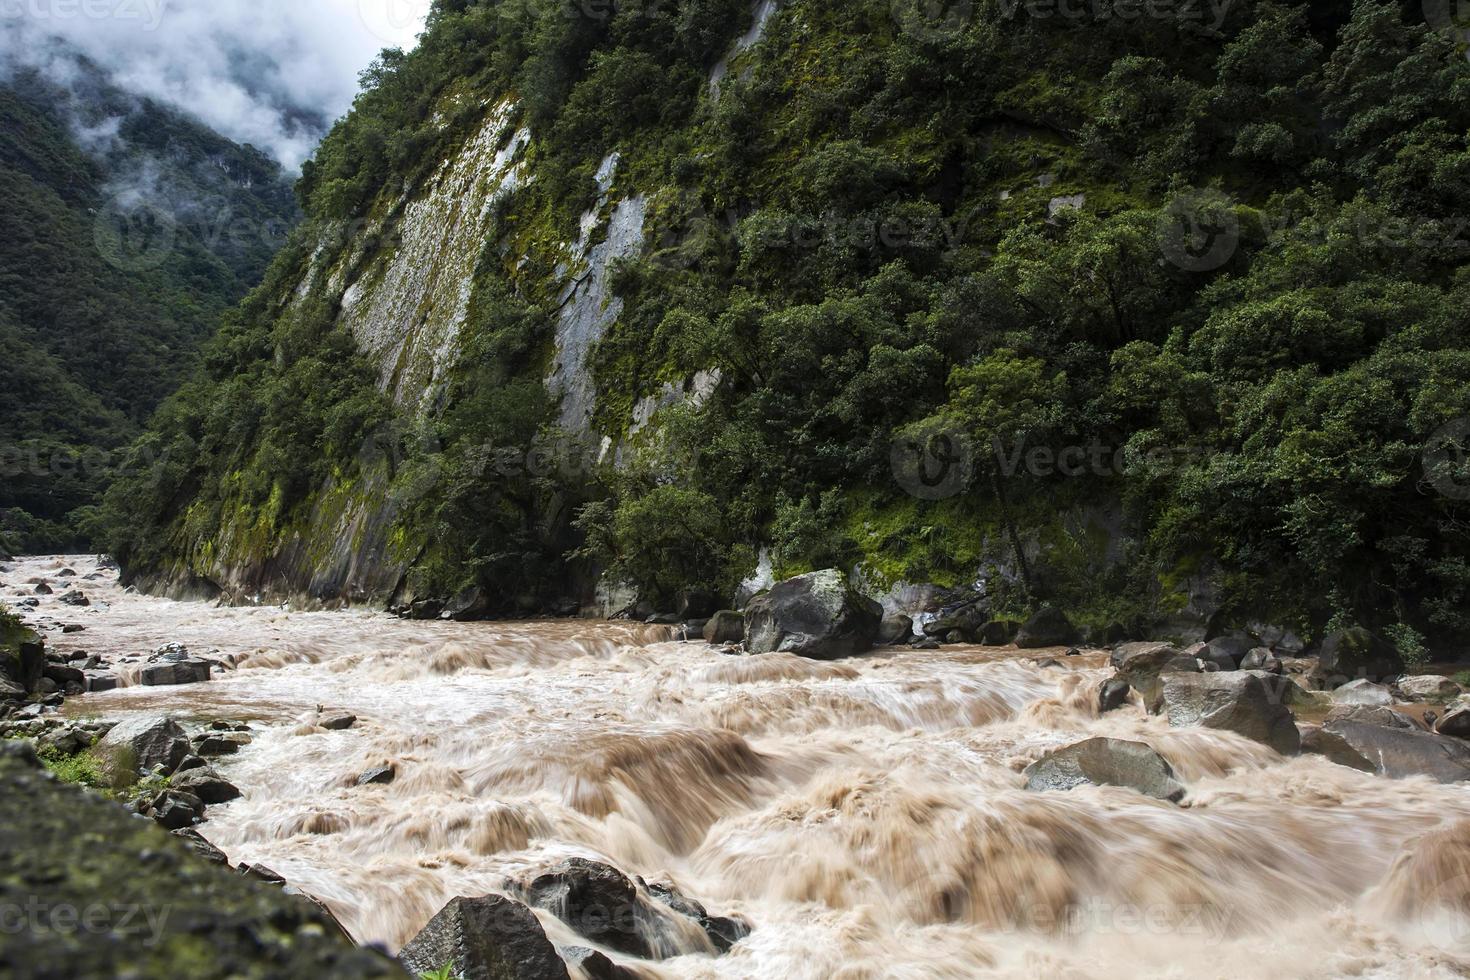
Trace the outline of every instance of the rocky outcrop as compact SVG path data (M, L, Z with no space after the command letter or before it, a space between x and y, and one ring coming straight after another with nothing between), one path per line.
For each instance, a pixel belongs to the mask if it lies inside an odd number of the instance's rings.
M449 965L454 976L463 980L567 980L569 973L533 912L523 904L501 896L453 899L399 952L399 960L414 976L436 972Z
M1287 705L1290 681L1264 673L1237 671L1193 674L1189 673L1167 674L1163 680L1163 699L1170 724L1176 726L1198 725L1209 728L1228 730L1267 745L1283 755L1295 754L1300 746L1300 735Z
M1343 720L1329 722L1307 736L1303 744L1303 751L1322 755L1338 764L1392 778L1404 778L1423 775L1442 783L1470 780L1470 744L1443 735Z
M59 937L48 921L23 922L0 941L0 975L19 977L107 977L272 978L283 977L352 978L405 977L401 968L378 952L353 947L315 906L209 863L179 839L98 796L55 781L40 768L30 747L22 743L0 743L0 825L5 827L6 845L0 848L0 906L22 909L39 903L48 908L102 909L70 937Z
M1185 787L1176 780L1172 768L1164 758L1144 743L1108 738L1092 738L1049 753L1026 768L1027 790L1069 790L1085 784L1127 787L1157 799L1176 802L1185 795Z
M96 752L120 779L160 767L170 774L191 752L190 742L181 726L170 718L158 717L140 717L120 722L96 745Z
M787 652L814 659L839 659L867 651L872 647L882 621L881 606L851 588L840 571L831 569L804 575L779 583L767 593L754 599L746 610L746 647L752 653Z
M1027 649L1070 645L1078 640L1078 632L1068 618L1060 611L1050 606L1040 610L1026 621L1021 627L1015 638L1015 645L1020 648Z

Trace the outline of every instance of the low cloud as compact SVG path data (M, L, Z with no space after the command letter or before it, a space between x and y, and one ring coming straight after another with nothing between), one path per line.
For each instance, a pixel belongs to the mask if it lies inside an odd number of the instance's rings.
M39 69L57 83L66 85L80 53L104 69L119 88L187 112L230 139L255 145L293 171L307 158L332 122L348 110L358 89L357 76L385 46L411 46L427 12L428 0L0 0L0 73L24 67ZM89 138L105 142L109 134L100 131Z

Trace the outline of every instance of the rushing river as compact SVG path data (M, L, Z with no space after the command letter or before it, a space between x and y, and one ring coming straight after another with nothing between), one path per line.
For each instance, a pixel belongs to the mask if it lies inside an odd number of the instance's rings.
M454 895L485 895L571 855L589 856L650 880L664 879L720 914L743 914L755 929L727 955L688 954L638 966L647 977L829 978L1449 977L1470 975L1470 824L1470 787L1377 778L1309 756L1287 759L1231 733L1173 728L1133 707L1098 717L1093 691L1109 672L1102 656L1063 658L1061 666L1037 667L1034 655L959 646L820 664L785 655L733 658L703 644L673 642L665 628L601 622L411 623L370 611L299 612L276 608L225 608L126 594L111 580L61 580L84 589L94 605L76 610L46 596L27 618L85 625L85 633L48 633L52 647L123 658L175 641L239 664L207 684L173 688L131 688L70 699L67 713L113 719L138 712L250 722L254 742L217 766L245 798L211 809L201 831L234 861L265 865L327 903L357 940L399 947ZM1182 807L1113 787L1029 793L1019 772L1045 751L1095 734L1148 741L1190 787ZM98 568L91 558L16 561L0 596L30 594L25 581L69 566L84 576ZM308 724L320 705L357 714L356 727L331 733ZM360 772L392 763L398 776L390 785L355 786ZM543 913L547 934L559 944L583 942Z

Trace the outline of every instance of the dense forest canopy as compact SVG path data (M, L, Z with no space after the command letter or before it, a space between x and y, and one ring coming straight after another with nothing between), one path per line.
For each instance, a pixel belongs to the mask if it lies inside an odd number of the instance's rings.
M969 583L983 576L999 610L1054 599L1094 622L1148 620L1177 604L1182 579L1207 569L1237 616L1273 617L1316 635L1335 622L1384 627L1406 651L1470 628L1470 505L1462 463L1470 378L1470 69L1461 30L1415 2L1276 3L1044 5L981 0L942 8L900 0L789 0L714 87L709 76L753 17L747 0L595 4L595 15L554 0L439 0L415 52L389 52L363 77L364 91L306 168L298 190L311 222L209 346L202 373L167 404L136 451L163 464L133 470L109 498L113 548L135 569L200 560L223 521L258 527L264 554L290 538L325 480L351 480L364 439L395 417L323 292L281 313L306 264L312 235L370 215L418 187L508 93L534 137L526 154L532 176L504 207L476 271L470 317L444 398L426 416L397 419L410 451L395 460L394 480L433 479L404 509L400 531L421 588L451 592L470 583L545 604L567 591L568 566L611 569L660 602L687 585L730 591L766 545L778 572L858 566L872 582ZM484 464L484 448L554 438L555 407L544 386L558 293L545 243L576 238L578 216L597 202L596 168L611 151L622 154L619 184L652 191L645 249L616 270L622 315L594 352L599 432L626 437L633 402L671 380L716 367L722 380L704 407L674 416L618 468L509 474ZM894 446L960 451L968 479L952 493L916 493L894 477Z
M156 408L194 369L198 350L221 316L259 279L300 213L278 165L250 147L236 145L189 118L117 90L98 68L79 58L65 84L34 69L15 68L0 85L0 195L7 205L0 214L0 442L0 540L13 549L52 551L90 546L96 534L95 506L125 448Z

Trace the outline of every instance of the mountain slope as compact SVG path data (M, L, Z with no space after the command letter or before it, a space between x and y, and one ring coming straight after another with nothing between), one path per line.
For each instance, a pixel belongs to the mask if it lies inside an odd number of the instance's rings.
M87 508L95 504L118 450L135 437L153 410L186 377L215 321L258 278L299 213L278 166L250 148L238 146L178 114L127 96L84 60L74 61L64 82L31 70L18 69L0 85L0 199L7 205L0 214L0 348L7 352L0 375L0 444L5 447L5 479L0 486L0 533L25 550L51 550L88 544Z
M998 3L694 0L574 18L550 1L439 2L420 49L376 65L353 113L330 134L302 179L310 224L210 350L207 375L169 404L139 450L169 462L122 485L113 501L114 546L133 574L162 585L206 579L240 599L266 592L333 602L444 595L478 584L506 611L590 601L595 575L662 603L689 585L730 593L758 564L779 574L835 564L854 569L875 593L912 581L983 586L997 614L1060 601L1090 624L1166 622L1180 613L1281 621L1310 633L1348 619L1390 628L1406 647L1466 629L1466 493L1445 441L1468 408L1465 231L1452 217L1470 206L1470 73L1456 34L1423 23L1419 9L1382 3L1149 7L1155 17Z

